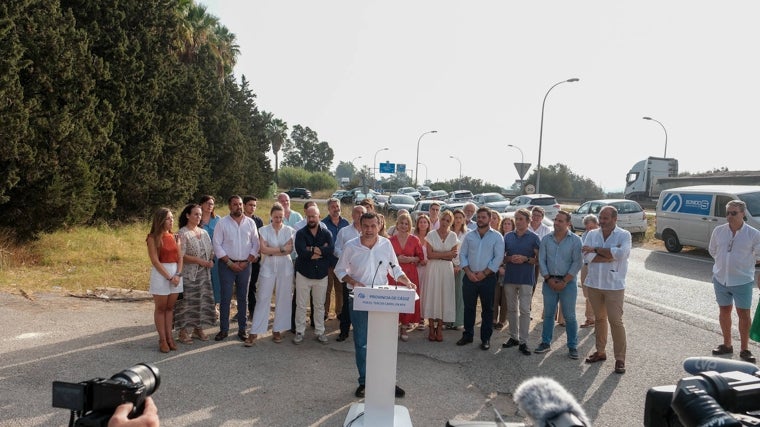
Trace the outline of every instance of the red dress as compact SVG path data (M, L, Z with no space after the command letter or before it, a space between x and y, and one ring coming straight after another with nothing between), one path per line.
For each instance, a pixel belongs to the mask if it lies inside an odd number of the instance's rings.
M402 255L412 257L418 257L421 261L425 258L419 238L413 234L409 234L404 247L402 248L397 234L394 234L390 239L392 246L397 257ZM420 286L416 263L404 263L399 261L399 265L405 274L417 287L418 295ZM404 324L415 323L420 323L421 319L420 310L420 300L415 301L415 313L400 313L399 316L400 323ZM389 284L395 285L395 280L389 276Z

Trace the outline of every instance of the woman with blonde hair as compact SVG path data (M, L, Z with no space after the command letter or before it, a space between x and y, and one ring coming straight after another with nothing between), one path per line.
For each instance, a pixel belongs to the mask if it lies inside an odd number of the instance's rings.
M429 216L426 214L419 214L416 220L413 234L419 239L421 243L425 242L425 238L430 231L432 225ZM427 255L427 246L422 243L422 247L425 261L417 264L417 269L419 281L417 290L421 299L424 294L424 284L426 275ZM418 330L425 331L424 320L418 306L414 314L417 325L416 329Z
M183 290L183 285L181 273L182 267L182 256L181 245L177 236L172 234L173 223L174 219L171 211L167 208L161 208L154 214L150 232L146 238L148 253L152 266L150 276L150 292L153 296L154 302L154 321L159 337L159 350L164 353L177 349L173 336L174 306L179 295Z
M420 241L417 236L411 234L411 216L407 213L403 213L397 217L395 234L390 237L390 242L397 257L402 270L413 283L420 283L418 275L417 266L420 262L425 262L424 252ZM411 323L419 320L419 316L415 317L414 313L399 313L399 319L400 323L399 336L402 341L408 341L408 329ZM420 303L418 299L415 303L415 313L420 314ZM389 283L394 284L392 277L389 277Z
M505 272L505 264L502 264L499 269L498 276L498 280L495 289L493 312L493 326L495 330L501 330L506 323L507 317L507 302L506 293L503 287L503 280ZM502 219L498 229L503 236L515 229L514 220L512 217Z
M452 261L458 254L458 240L456 234L449 229L453 221L453 214L449 211L445 211L440 216L438 229L429 233L426 237L427 254L429 258L424 286L424 291L422 301L422 313L428 320L429 333L428 340L433 341L443 341L443 334L444 322L454 322L456 314L454 274Z

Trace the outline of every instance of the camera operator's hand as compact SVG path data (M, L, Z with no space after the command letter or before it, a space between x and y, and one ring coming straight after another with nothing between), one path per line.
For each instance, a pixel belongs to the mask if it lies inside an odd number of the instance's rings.
M131 412L134 406L132 403L126 403L121 405L116 408L108 423L108 427L160 427L157 407L151 397L146 397L143 413L138 417L133 419L129 419L128 416Z

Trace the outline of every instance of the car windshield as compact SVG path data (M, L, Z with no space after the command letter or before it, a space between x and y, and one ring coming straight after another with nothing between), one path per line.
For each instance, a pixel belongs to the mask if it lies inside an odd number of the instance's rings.
M502 195L498 194L493 194L495 195L489 195L485 196L485 202L492 202L505 201L506 199Z
M739 194L739 199L746 203L746 209L752 217L756 217L760 216L760 192L755 192L751 193Z
M557 203L555 198L551 197L552 198L536 198L531 200L531 204L534 205L544 206L553 205Z
M415 199L410 196L398 195L390 197L390 202L393 204L401 204L414 205L415 203Z

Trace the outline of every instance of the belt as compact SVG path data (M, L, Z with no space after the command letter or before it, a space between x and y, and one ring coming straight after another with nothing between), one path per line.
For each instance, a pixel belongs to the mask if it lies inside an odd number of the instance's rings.
M563 280L565 276L566 275L550 275L550 278L553 278Z
M243 262L247 263L249 261L246 259L242 260L238 260L230 259L231 262L236 263Z

